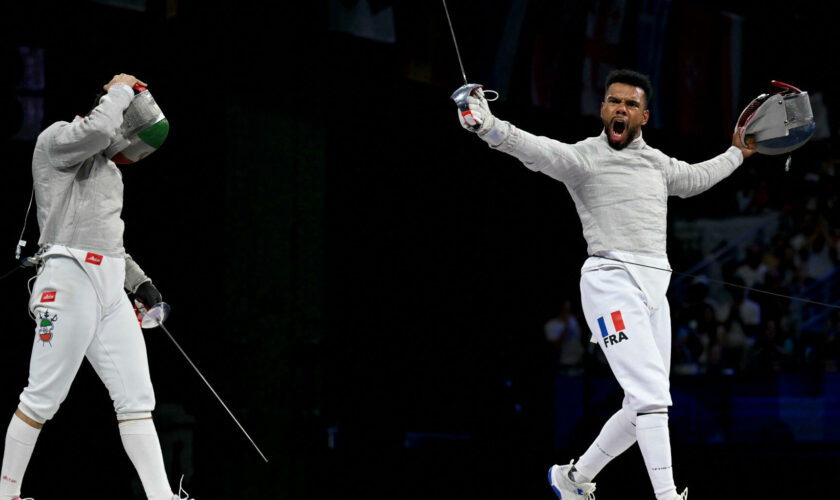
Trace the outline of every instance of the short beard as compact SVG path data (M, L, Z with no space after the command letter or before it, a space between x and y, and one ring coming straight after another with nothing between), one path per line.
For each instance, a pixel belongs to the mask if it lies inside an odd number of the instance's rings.
M639 134L639 129L632 129L628 128L626 132L626 138L622 142L617 144L612 142L610 139L610 123L608 122L604 124L605 130L606 136L607 134L608 143L614 150L619 151L623 149L633 142L637 138Z
M618 151L623 149L629 145L631 141L630 141L626 139L620 143L617 144L612 142L608 137L608 143L613 149Z

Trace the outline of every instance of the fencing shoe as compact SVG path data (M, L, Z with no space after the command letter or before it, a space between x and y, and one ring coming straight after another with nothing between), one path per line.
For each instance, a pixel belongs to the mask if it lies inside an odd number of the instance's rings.
M573 466L574 460L568 465L563 466L555 465L549 469L549 481L552 488L559 500L595 500L594 492L596 488L595 483L591 483L575 482L568 476Z
M675 496L671 498L673 499L671 500L687 500L688 496L688 488L685 488L685 489L682 494L675 494Z

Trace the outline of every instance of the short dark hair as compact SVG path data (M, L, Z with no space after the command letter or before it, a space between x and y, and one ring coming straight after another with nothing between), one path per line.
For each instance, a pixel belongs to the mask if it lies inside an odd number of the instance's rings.
M618 69L610 72L606 79L606 90L614 83L621 83L630 85L641 88L645 97L645 108L650 104L652 95L652 86L649 78L645 75L635 71L627 69Z

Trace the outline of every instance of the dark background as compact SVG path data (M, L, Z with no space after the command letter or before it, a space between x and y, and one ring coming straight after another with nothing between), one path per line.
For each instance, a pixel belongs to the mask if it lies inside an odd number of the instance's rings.
M393 7L397 41L382 43L329 28L329 2L236 3L148 0L143 12L80 0L3 6L3 96L36 94L44 98L44 125L87 112L98 89L116 73L129 72L145 80L173 127L161 150L139 164L124 168L126 246L174 308L168 326L270 460L266 465L162 332L145 331L159 409L155 419L162 436L191 435L186 444L165 445L172 483L186 472L185 487L196 498L469 498L552 497L543 477L548 466L580 454L604 421L596 410L582 425L571 450L553 450L553 361L541 331L563 298L576 298L579 268L587 253L577 217L564 187L491 150L459 127L449 94L462 83L442 8L437 2L371 2L375 9ZM530 131L572 142L600 132L598 119L579 115L584 4L531 1L505 96L492 106L494 113ZM59 414L44 428L27 474L23 494L40 498L135 498L134 471L123 453L107 393L86 363ZM770 5L673 1L674 16L684 8L733 11L744 18L741 107L775 78L824 95L832 110L835 66L827 59L836 43L829 10L816 2ZM677 481L716 499L784 491L829 491L825 472L837 467L838 444L674 445ZM689 33L669 27L663 63L662 122L644 131L648 142L675 157L698 162L728 147L724 92L712 83L691 95L680 93L680 39L692 36L714 53L719 34L699 20ZM11 416L27 373L32 328L26 313L28 270L3 280L4 348L0 405ZM493 85L490 67L509 1L453 2L450 6L469 79ZM19 124L10 103L2 149L2 234L9 268L30 192L32 139L11 139ZM542 35L571 54L559 59L550 105L535 105L529 96L531 55ZM650 489L635 447L599 476L599 494L639 498ZM18 46L43 48L44 89L19 90ZM684 218L705 214L727 217L727 186L670 208ZM620 66L637 66L636 32L628 27L613 58ZM770 177L781 177L780 159L755 158ZM25 232L32 253L38 232L32 216ZM681 133L679 123L688 114L700 131ZM644 2L628 1L627 25ZM621 399L613 392L603 406L615 408ZM672 254L673 267L693 265ZM833 137L813 148L832 149Z

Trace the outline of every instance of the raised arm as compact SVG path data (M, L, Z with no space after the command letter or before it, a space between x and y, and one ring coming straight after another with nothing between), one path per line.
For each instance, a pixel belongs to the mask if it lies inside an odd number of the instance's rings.
M704 162L691 164L670 158L670 167L667 172L669 195L676 195L684 198L700 194L727 177L748 158L755 153L755 142L753 136L746 136L746 146L741 142L740 135L737 130L733 135L731 147L724 153Z
M579 177L586 164L584 156L575 145L566 144L550 138L535 135L520 129L506 121L494 117L490 111L488 103L481 89L477 89L469 98L471 119L479 125L476 130L459 111L459 120L466 130L474 132L492 148L509 154L517 158L530 170L542 172L562 182L573 183Z
M123 120L123 112L129 105L134 95L132 87L136 83L143 84L138 79L130 75L121 74L115 76L109 83L103 86L107 93L103 95L98 104L87 116L79 118L71 122L48 128L40 139L48 150L48 156L55 168L65 168L76 165L107 148L117 132Z

